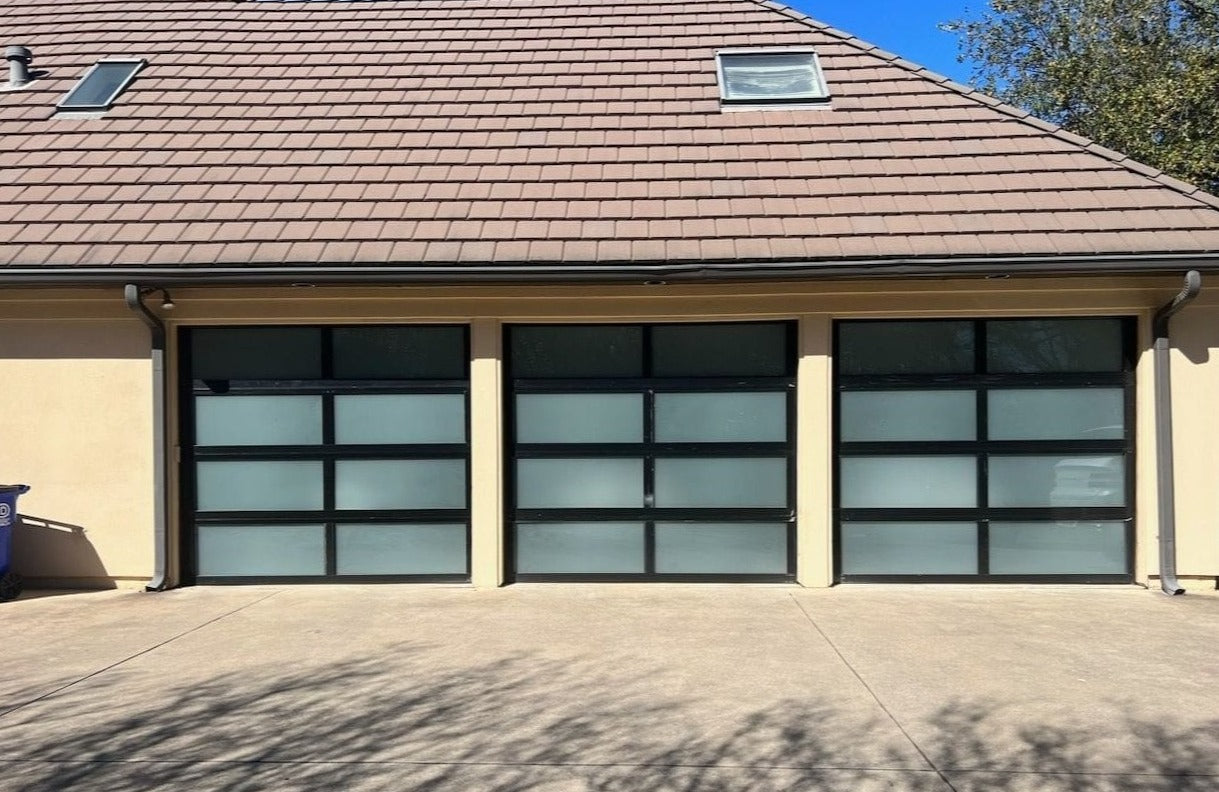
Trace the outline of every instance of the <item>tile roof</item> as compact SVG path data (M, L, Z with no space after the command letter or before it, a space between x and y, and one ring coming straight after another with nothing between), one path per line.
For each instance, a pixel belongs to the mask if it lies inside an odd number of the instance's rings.
M370 0L359 2L254 2L250 0L0 0L4 44L28 45L43 76L24 91L0 92L0 267L554 264L728 261L758 262L1219 252L1219 199L768 1L742 0ZM833 96L831 109L723 112L717 95L714 52L722 47L814 45ZM52 118L55 104L98 57L145 56L149 64L102 119Z

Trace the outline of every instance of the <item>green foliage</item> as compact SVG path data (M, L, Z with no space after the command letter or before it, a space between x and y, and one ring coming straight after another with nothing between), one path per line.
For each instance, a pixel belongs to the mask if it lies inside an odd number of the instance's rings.
M993 0L980 16L943 25L958 34L961 60L974 60L973 83L980 89L1043 118L1210 191L1219 191L1219 0Z

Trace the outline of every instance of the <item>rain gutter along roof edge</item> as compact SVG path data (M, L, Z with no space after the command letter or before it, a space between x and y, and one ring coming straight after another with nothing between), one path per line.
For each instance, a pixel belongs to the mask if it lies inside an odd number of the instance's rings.
M732 281L767 281L809 278L821 279L974 277L1172 273L1185 269L1219 269L1219 254L1157 254L1137 255L856 260L843 262L813 261L771 262L711 262L574 265L553 264L481 265L352 265L290 264L262 266L45 267L0 267L0 286L55 286L122 285L128 283L201 286L265 285L420 284L471 285L515 283L545 285L596 282L612 283L662 281L701 282Z

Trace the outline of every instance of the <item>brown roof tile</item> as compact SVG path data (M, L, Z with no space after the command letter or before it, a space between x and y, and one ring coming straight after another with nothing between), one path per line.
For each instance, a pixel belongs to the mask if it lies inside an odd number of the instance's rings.
M0 192L0 263L57 266L359 263L616 262L1045 254L1212 252L1219 248L1219 199L776 5L748 0L668 0L664 3L488 0L263 3L186 0L150 5L130 0L0 0L8 34L34 48L36 66L50 73L27 91L0 94L0 166L9 169ZM833 95L831 110L720 111L712 53L721 47L789 44L816 46ZM115 51L147 52L150 64L104 118L84 121L51 118L53 103L91 62ZM223 71L212 63L216 51L227 53Z

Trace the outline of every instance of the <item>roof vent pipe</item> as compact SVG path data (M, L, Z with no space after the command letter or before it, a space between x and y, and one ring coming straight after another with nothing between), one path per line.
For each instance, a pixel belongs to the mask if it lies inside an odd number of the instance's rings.
M1201 288L1201 277L1199 271L1191 270L1186 274L1183 288L1172 300L1157 311L1153 319L1156 434L1160 577L1162 590L1169 595L1183 595L1184 589L1177 578L1175 536L1176 531L1174 487L1172 419L1169 323L1171 318L1196 297Z
M5 57L9 65L9 83L7 87L11 89L20 88L31 81L29 66L33 59L31 50L23 46L8 46L5 50Z

